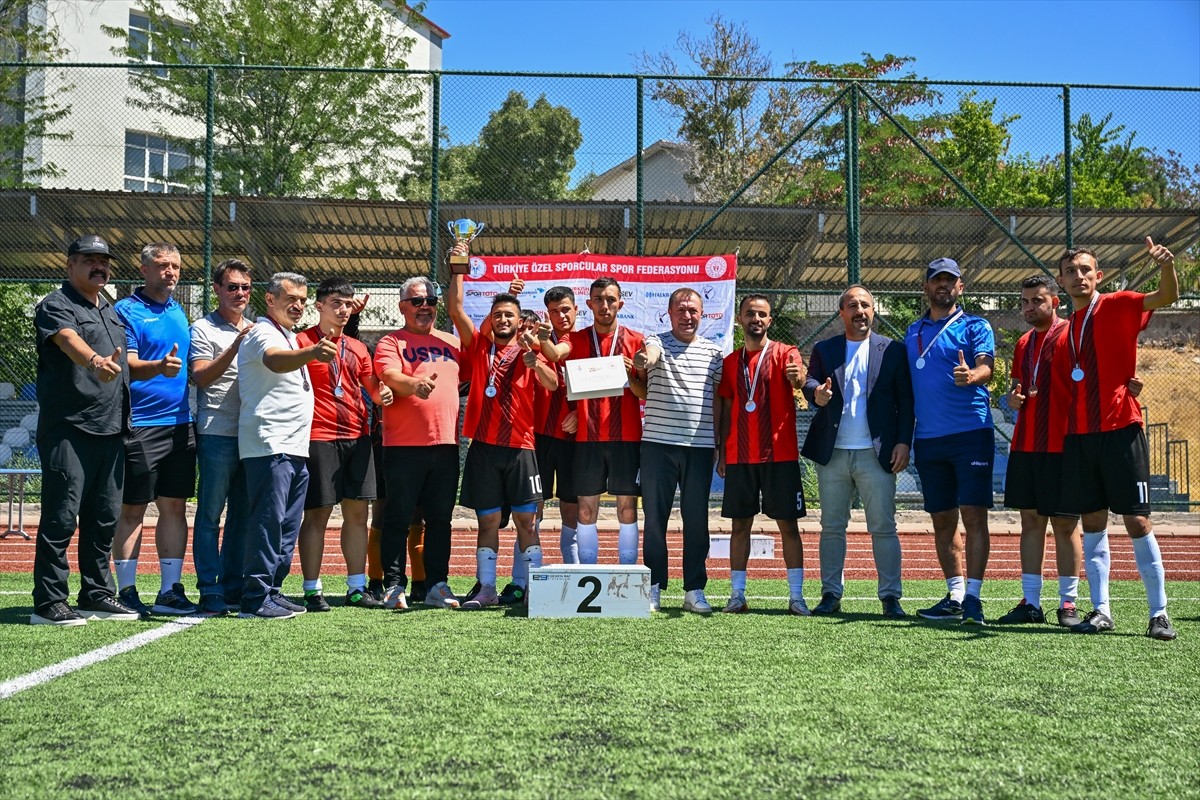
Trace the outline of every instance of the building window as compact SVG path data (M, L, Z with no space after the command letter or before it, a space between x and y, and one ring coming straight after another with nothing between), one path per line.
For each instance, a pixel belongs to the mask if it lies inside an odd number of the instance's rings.
M129 24L128 45L136 60L145 63L162 63L162 49L164 45L160 38L162 28L154 28L148 16L133 11L129 12ZM187 49L191 43L185 39L184 44L185 50L179 54L180 61L186 64L189 60ZM167 77L168 71L163 68L154 70L154 74L159 77ZM188 27L180 23L182 30L186 36L189 31Z
M194 160L188 155L179 142L151 134L127 131L125 149L124 188L129 191L165 193L187 192L189 186L183 182L183 172L194 165Z

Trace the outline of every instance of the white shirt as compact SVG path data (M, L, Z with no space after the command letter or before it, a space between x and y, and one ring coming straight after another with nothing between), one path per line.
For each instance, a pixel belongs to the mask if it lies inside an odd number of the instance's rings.
M643 440L675 445L710 448L715 447L712 411L713 395L721 381L724 352L713 342L697 334L690 343L681 342L669 332L647 335L646 345L661 348L661 358L647 371L647 394L643 427Z
M295 337L290 331L282 330L267 317L260 317L254 328L242 342L237 358L240 401L239 422L239 454L242 459L282 454L308 458L314 401L306 368L278 374L267 368L262 359L268 349L297 349Z
M873 443L867 418L867 383L869 367L870 338L859 341L846 340L846 360L844 368L845 379L842 387L843 407L835 444L835 449L873 449Z

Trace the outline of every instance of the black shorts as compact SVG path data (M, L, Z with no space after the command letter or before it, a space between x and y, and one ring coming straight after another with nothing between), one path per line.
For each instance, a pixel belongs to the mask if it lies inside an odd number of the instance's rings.
M726 466L725 485L721 514L724 518L739 519L751 518L761 511L770 518L776 520L795 520L806 516L806 507L803 495L802 476L798 460L755 464L730 464Z
M578 498L574 488L573 476L575 441L541 434L535 435L536 459L540 471L542 491L542 499L548 500L555 496L563 503L578 503Z
M308 460L309 484L304 506L305 510L333 506L345 499L370 501L376 498L376 475L372 442L369 436L363 436L356 439L343 439L332 441L311 441Z
M542 497L541 480L534 451L472 441L469 447L464 467L460 500L461 505L479 511L511 506L534 504Z
M597 496L606 493L616 496L631 496L636 497L640 495L640 442L611 441L607 442L576 442L573 479L578 496Z
M195 496L196 474L196 450L194 428L190 422L176 425L139 427L133 428L126 439L123 502L130 505L148 504L157 497L189 499Z
M1030 509L1045 517L1075 517L1079 516L1065 511L1062 497L1064 492L1063 469L1063 457L1061 453L1030 452L1012 451L1009 456L1006 474L1004 504L1009 509Z
M1115 514L1147 516L1151 513L1149 498L1149 460L1148 445L1144 430L1139 423L1113 431L1067 435L1064 440L1063 464L1064 480L1063 505L1069 513L1082 514L1106 509Z

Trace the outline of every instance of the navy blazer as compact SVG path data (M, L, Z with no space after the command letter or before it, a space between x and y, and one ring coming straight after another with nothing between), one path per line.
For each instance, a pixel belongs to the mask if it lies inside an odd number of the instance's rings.
M903 343L873 332L870 336L867 390L867 420L879 462L886 471L891 472L892 451L898 442L911 445L915 422L913 391L907 356ZM809 360L807 377L802 392L816 412L800 454L821 465L828 464L832 456L844 402L842 387L845 379L846 337L838 334L816 344ZM814 401L815 390L832 376L833 397L825 407L817 406Z

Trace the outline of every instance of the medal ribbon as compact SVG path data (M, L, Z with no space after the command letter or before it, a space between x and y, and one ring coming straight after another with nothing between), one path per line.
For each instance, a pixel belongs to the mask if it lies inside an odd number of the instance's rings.
M340 376L342 368L342 362L344 361L346 348L345 339L345 335L340 335L340 346L339 355L330 363L329 368L333 390L336 396L338 387L340 389Z
M495 374L512 359L506 355L497 366L496 361L497 353L495 341L493 340L490 347L490 354L488 364L488 386L495 388ZM504 348L506 352L514 346L511 343Z
M598 357L603 355L599 339L596 330L595 325L593 325L590 330L595 352ZM614 354L617 347L617 339L620 328L618 323L613 330L613 337L610 346L608 355L610 358Z
M1029 354L1027 357L1027 367L1024 374L1033 377L1029 387L1036 390L1038 374L1040 370L1041 356L1046 342L1061 323L1063 322L1056 317L1050 328L1043 337L1036 351L1036 356L1031 346L1029 349ZM1030 345L1034 344L1037 339L1037 331L1033 330Z
M923 339L922 332L925 321L922 318L921 325L918 329L918 348L920 351L919 358L924 359L938 339L944 334L953 323L963 316L964 310L960 308L956 313L949 318L927 347L922 348Z
M752 403L755 402L755 396L763 363L768 357L770 349L773 344L770 340L764 338L765 343L759 358L756 364L752 380L748 369L749 354L747 350L743 348L741 361L743 377L747 391L748 402Z
M1077 348L1074 333L1074 320L1077 314L1073 312L1070 319L1070 327L1068 332L1069 338L1069 345L1074 369L1079 370L1079 357L1084 337L1090 318L1099 299L1099 292L1094 292L1080 327L1079 343Z

